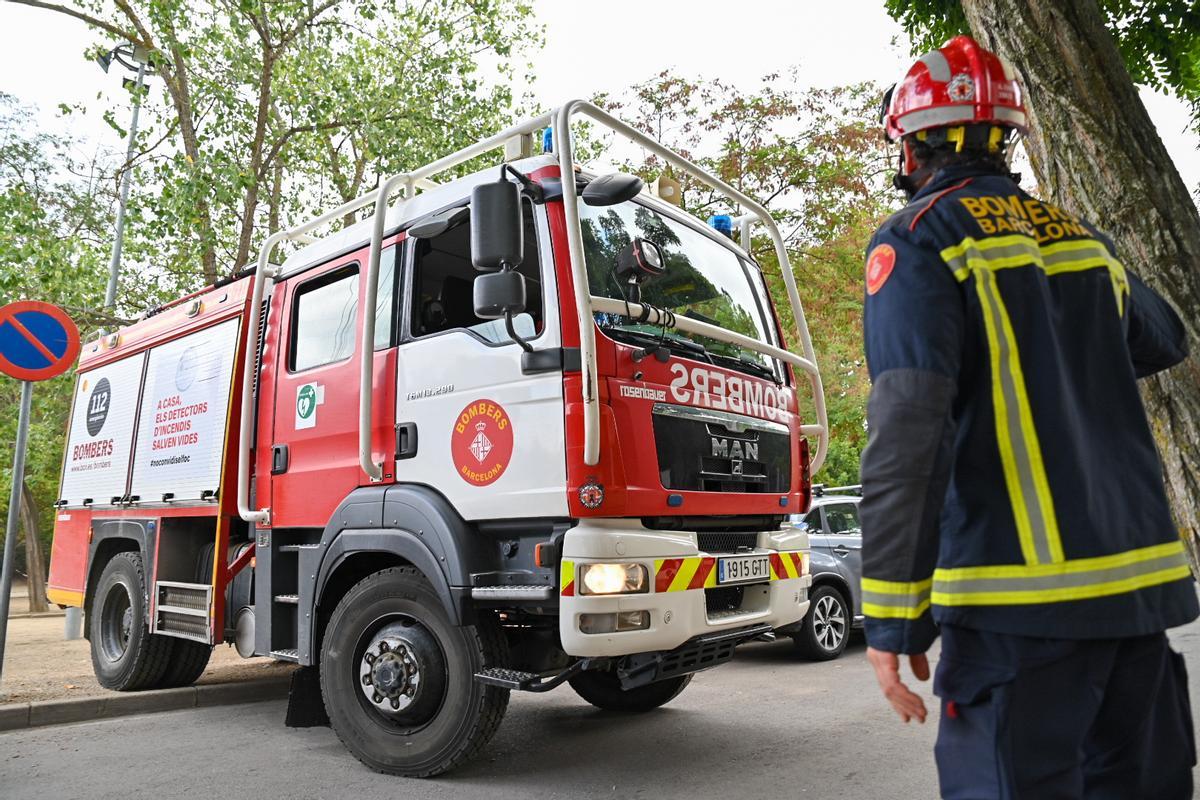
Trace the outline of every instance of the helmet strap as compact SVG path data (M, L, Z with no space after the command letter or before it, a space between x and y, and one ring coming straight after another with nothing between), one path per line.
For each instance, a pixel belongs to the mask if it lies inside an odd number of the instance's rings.
M901 140L898 168L892 182L895 188L905 193L907 197L912 198L920 189L931 174L931 170L923 165L912 168L916 160L911 150L911 144L906 140Z

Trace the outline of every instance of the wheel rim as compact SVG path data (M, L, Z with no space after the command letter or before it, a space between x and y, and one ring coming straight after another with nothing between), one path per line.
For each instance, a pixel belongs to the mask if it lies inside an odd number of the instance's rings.
M828 652L836 651L841 645L846 635L847 622L844 606L835 595L824 595L817 600L815 605L813 622L815 637L819 645Z
M448 676L444 654L434 635L416 619L403 615L395 615L378 620L365 631L359 642L353 663L362 703L376 721L387 725L408 728L424 726L435 717L444 699Z
M128 649L133 630L134 621L131 595L126 584L118 582L111 586L104 599L101 611L100 640L101 650L108 661L113 662L119 661L125 654Z

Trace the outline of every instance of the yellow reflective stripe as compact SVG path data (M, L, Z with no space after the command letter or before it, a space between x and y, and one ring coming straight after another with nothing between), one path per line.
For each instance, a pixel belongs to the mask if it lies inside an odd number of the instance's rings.
M671 592L686 590L700 566L702 558L685 558L678 571L674 577L667 591Z
M896 582L864 577L861 581L862 590L883 594L904 595L916 595L932 587L933 577L917 582Z
M1183 564L1150 573L1107 582L1073 587L1063 587L1055 589L1041 589L985 592L958 592L954 593L933 591L932 602L944 606L959 605L1012 605L1046 603L1088 599L1125 593L1190 577L1191 571L1187 564Z
M863 595L862 606L864 615L876 618L901 619L917 619L929 609L932 578L916 582L896 582L864 577L861 582Z
M1055 564L989 566L940 569L935 571L932 598L934 604L946 606L1035 604L1089 599L1123 593L1188 578L1191 574L1182 542L1175 541L1107 556L1076 559Z
M53 603L66 606L75 606L80 607L84 605L84 596L83 592L79 592L51 587L47 587L46 592L48 600Z
M560 593L568 588L575 578L575 565L573 561L569 560L562 560L560 568Z
M863 614L868 617L884 619L918 619L929 610L931 602L928 597L914 607L894 606L887 606L864 601L862 604Z
M1136 564L1178 554L1183 555L1185 551L1182 541L1177 540L1160 544L1105 556L1083 558L1048 564L1024 564L942 568L936 570L934 580L940 582L985 579L1030 578L1102 571L1118 567Z
M1007 340L1010 357L1008 366L1014 386L1022 436L1037 497L1038 511L1041 517L1040 531L1035 523L1033 532L1044 538L1050 561L1061 562L1065 560L1055 509L1025 384L1016 337L1008 314L993 276L988 284L994 293L1004 336ZM1041 541L1035 539L1035 545L1041 545Z

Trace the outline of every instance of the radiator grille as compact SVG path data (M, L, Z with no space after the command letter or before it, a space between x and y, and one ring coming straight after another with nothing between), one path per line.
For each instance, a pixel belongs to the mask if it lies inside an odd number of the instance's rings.
M741 549L752 549L757 545L758 532L699 532L697 536L697 543L701 552L710 553L724 553L735 552Z

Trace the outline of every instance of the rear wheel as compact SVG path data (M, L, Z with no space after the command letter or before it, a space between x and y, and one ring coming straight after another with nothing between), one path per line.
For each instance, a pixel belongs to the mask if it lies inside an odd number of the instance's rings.
M482 618L473 626L456 626L449 620L435 591L416 569L400 566L371 575L352 588L337 606L329 622L322 648L320 676L324 701L333 729L351 752L366 765L381 772L422 778L447 772L475 755L491 738L505 713L510 692L475 681L477 671L503 663L504 644L495 620Z
M614 672L605 670L592 670L583 672L568 681L579 696L589 703L601 709L624 712L646 712L666 704L680 694L692 680L692 674L667 679L632 689L622 689L619 678Z
M213 648L209 645L184 639L171 639L172 650L168 666L157 684L158 688L170 688L188 686L194 683L203 673L209 662Z
M98 681L103 687L120 691L131 691L155 686L167 670L173 642L169 638L151 634L146 622L146 586L141 556L135 552L122 552L113 556L105 567L98 581L89 616L89 630L93 668Z
M842 593L833 586L818 586L810 595L810 609L801 624L801 629L793 638L800 653L810 660L825 661L838 658L845 649L849 637L850 623L849 607Z

